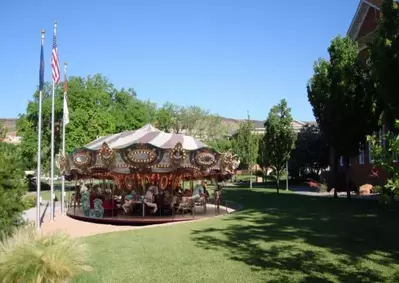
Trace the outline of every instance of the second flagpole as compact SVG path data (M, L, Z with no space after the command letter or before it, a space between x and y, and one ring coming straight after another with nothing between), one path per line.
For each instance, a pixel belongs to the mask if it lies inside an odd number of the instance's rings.
M50 164L50 185L51 189L50 196L50 221L54 220L55 209L54 178L54 144L55 140L54 136L55 124L55 89L56 79L58 83L59 75L59 68L58 73L54 77L54 69L58 67L58 54L53 54L52 55L52 63L53 75L52 92L51 115L51 154L50 159L51 157ZM53 53L56 52L56 36L57 22L54 22L54 30L53 49ZM57 63L57 66L53 65Z

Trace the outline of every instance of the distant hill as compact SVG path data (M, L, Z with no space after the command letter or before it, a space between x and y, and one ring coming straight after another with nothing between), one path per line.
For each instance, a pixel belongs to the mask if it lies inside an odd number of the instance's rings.
M0 124L2 124L7 128L8 132L16 132L16 124L18 120L17 118L0 118Z
M0 123L4 124L8 131L9 135L14 136L16 136L16 126L18 119L16 118L0 118ZM240 123L246 120L244 119L235 119L231 118L221 117L221 122L229 128L230 133L231 133L235 132L238 128ZM316 124L316 122L312 121L300 121L294 120L293 125L295 129L299 129L306 124ZM250 120L255 124L255 128L259 130L264 128L264 121L256 120Z
M0 124L3 124L7 130L7 135L5 140L4 141L8 143L17 144L19 144L21 140L16 134L16 126L18 119L14 118L0 118Z

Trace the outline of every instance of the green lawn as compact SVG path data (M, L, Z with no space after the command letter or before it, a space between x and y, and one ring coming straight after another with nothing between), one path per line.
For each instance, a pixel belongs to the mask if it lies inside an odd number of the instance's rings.
M40 194L42 198L43 201L47 201L50 200L50 191L41 191ZM59 201L61 200L61 191L56 190L55 192L54 190L54 192L56 196ZM69 192L68 190L64 191L66 192L66 198L70 197L69 196Z
M271 189L225 189L224 198L237 201L245 206L244 211L215 219L169 226L106 234L84 239L89 245L89 255L94 271L78 278L73 282L267 282L283 283L288 282L399 282L399 209L380 207L375 201L361 200L334 200L330 198L309 197L286 193L277 195Z

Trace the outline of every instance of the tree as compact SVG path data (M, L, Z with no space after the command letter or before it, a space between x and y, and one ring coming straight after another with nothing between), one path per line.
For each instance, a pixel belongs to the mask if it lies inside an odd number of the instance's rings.
M343 38L337 37L333 39L328 50L330 57L330 61L319 59L314 66L314 74L307 86L309 100L313 108L313 112L320 129L329 144L334 156L334 161L332 166L336 188L338 183L337 167L339 163L338 161L341 155L343 157L346 179L347 195L350 199L349 175L348 172L350 157L358 156L360 148L364 145L366 136L374 131L377 125L379 113L376 103L376 97L375 93L374 82L371 77L369 67L358 60L358 49L357 44L347 37ZM335 197L337 197L337 188L335 189Z
M376 28L375 35L370 47L370 57L372 65L372 70L377 82L377 90L379 102L384 111L385 120L388 124L389 128L393 129L395 119L399 118L399 91L397 75L399 71L399 9L396 1L389 0L383 2L380 10L381 14L381 18Z
M299 132L297 138L294 149L291 154L291 158L289 164L290 176L297 176L304 175L308 172L312 172L318 175L321 169L328 167L329 161L329 147L326 141L319 128L315 125L305 125Z
M132 88L130 91L126 91L123 89L119 91L116 90L111 103L110 112L113 117L115 125L115 132L120 132L137 129L152 121L155 117L154 111L156 107L149 102L145 102L137 99L136 95L132 95Z
M157 128L168 133L177 129L175 128L180 128L180 126L175 127L175 123L179 124L179 116L178 118L179 112L179 107L173 103L167 102L163 105L157 110L156 115L156 124Z
M379 177L379 172L382 171L388 174L388 180L380 196L382 201L385 203L389 202L394 199L399 199L399 169L398 165L399 149L399 133L389 132L381 135L375 133L367 138L371 145L373 157L373 166L374 164L373 172L376 177ZM395 124L395 128L399 130L399 120L396 120Z
M221 153L226 152L231 149L232 149L232 141L226 138L221 138L219 139L214 139L206 142L208 145L217 151Z
M22 198L26 192L26 187L22 184L21 180L23 176L21 161L19 157L19 152L18 147L13 145L2 142L0 142L0 234L4 233L9 234L15 226L21 224L21 214L25 208Z
M70 77L68 84L68 105L70 116L70 122L66 128L66 152L70 152L74 149L90 142L98 137L123 131L136 129L148 122L148 116L152 120L155 115L155 104L138 100L133 89L117 89L103 76L98 74L87 78L77 77ZM21 115L17 125L18 135L22 137L21 145L22 153L22 158L27 169L36 169L38 109L39 92L35 91L33 100L29 102L25 113ZM42 164L45 170L49 168L50 153L51 121L51 85L46 83L43 91L42 118ZM59 153L61 142L61 131L63 111L63 95L62 84L58 84L55 90L55 153Z
M248 114L248 119L240 123L239 128L237 132L234 137L232 145L233 151L237 154L244 164L248 165L251 177L250 182L250 186L252 189L252 168L256 163L257 158L258 154L258 144L259 138L253 133L254 129L254 123L250 119Z
M7 129L4 125L4 124L0 122L0 142L4 141L5 137L6 139L7 133Z
M280 184L280 178L290 157L291 152L295 145L296 135L292 126L293 119L285 99L283 99L270 110L267 120L265 122L265 133L263 139L263 146L264 162L272 167L276 175L277 194L279 192Z

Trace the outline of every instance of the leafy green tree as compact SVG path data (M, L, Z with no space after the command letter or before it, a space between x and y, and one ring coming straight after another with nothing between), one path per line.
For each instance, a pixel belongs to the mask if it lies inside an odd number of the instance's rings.
M221 153L226 152L231 149L232 149L232 141L226 138L222 138L218 139L215 139L208 141L207 142L208 145L217 151Z
M3 125L4 124L0 122L0 142L1 142L6 138L7 134L7 128Z
M70 122L66 128L66 151L70 152L74 149L88 143L100 136L128 130L134 130L155 119L155 105L147 101L138 100L133 89L117 89L102 75L98 74L87 78L77 77L70 77L68 84L68 107L70 115ZM22 158L27 169L36 169L38 109L39 92L36 91L32 100L28 104L26 112L21 115L17 125L18 135L22 137L21 145L22 151ZM42 163L45 170L49 168L50 153L51 123L51 85L47 82L43 91L42 138ZM58 153L61 145L61 133L63 110L63 94L62 83L56 87L55 94L55 153Z
M327 168L329 164L329 147L326 141L319 128L315 125L305 125L299 132L297 138L294 149L291 154L291 158L289 164L290 176L295 176L297 177L305 175L305 172L311 171L318 175L321 169Z
M123 89L114 93L110 112L114 119L115 127L115 132L119 132L138 129L146 124L146 123L151 122L154 117L154 106L147 102L144 102L138 99L134 91L131 89L127 91Z
M21 213L25 208L24 203L22 198L27 191L26 187L22 183L23 174L20 156L18 147L7 143L0 142L0 233L10 233L15 226L21 224Z
M399 200L399 169L398 165L399 149L399 134L392 131L381 135L375 133L369 137L368 135L368 140L371 144L372 152L373 156L374 174L379 178L379 172L383 171L384 173L388 174L388 180L382 193L380 197L383 202L386 203L390 202L394 199ZM399 129L399 120L396 120L395 127L397 129Z
M175 124L178 119L179 111L179 107L173 103L167 102L166 103L161 106L163 107L158 108L158 109L156 113L156 126L161 130L168 133L175 130L176 129ZM180 128L180 126L177 127Z
M232 144L233 150L239 157L241 161L245 164L247 164L251 175L250 182L250 186L252 189L252 168L256 163L258 155L258 145L259 139L254 132L255 129L254 124L250 119L248 114L248 119L240 123L239 128L234 137Z
M380 105L384 111L385 121L392 130L396 119L399 118L399 92L397 75L399 71L399 9L397 1L387 0L389 1L383 1L380 11L382 16L378 23L374 38L370 47L370 56L373 74L375 77L377 82L377 91Z
M343 38L337 37L333 39L328 50L330 57L330 61L319 59L314 66L314 74L307 86L308 90L308 98L313 108L313 112L315 116L321 131L329 144L335 158L332 167L335 182L335 197L337 197L337 186L338 178L337 171L340 156L343 157L346 176L347 197L350 198L349 176L348 171L350 157L357 156L366 136L374 131L377 125L379 113L376 103L376 95L373 81L368 66L360 63L358 59L358 49L357 44L347 37Z
M293 120L285 98L280 103L272 107L270 111L267 119L265 122L265 133L263 139L263 149L264 163L272 167L275 173L276 177L277 193L279 193L280 185L280 178L282 175L287 163L290 158L290 154L294 147L296 139L296 132L295 134L292 124Z

